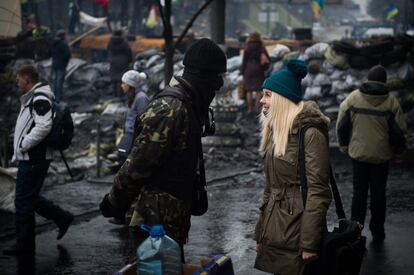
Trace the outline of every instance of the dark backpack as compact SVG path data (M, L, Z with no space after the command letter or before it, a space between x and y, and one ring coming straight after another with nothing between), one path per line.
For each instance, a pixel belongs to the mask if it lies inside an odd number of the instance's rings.
M40 95L44 96L48 98L52 101L52 111L53 123L52 128L49 134L46 139L47 146L55 150L61 151L67 149L70 145L72 141L74 134L74 126L69 107L62 103L58 103L53 99L50 98L48 94L40 92L36 92L33 97L30 106L30 112L32 113L34 97Z

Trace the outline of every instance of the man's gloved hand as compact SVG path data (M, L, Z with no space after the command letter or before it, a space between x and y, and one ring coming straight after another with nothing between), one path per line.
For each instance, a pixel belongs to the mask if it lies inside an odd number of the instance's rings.
M103 199L99 206L101 212L103 216L108 218L110 217L114 217L119 219L123 219L125 215L126 212L127 211L122 209L114 207L111 203L109 199L109 194L106 194Z

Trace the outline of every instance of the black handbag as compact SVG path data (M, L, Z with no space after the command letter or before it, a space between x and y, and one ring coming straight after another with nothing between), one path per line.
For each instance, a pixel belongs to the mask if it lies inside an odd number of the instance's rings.
M337 187L336 181L331 165L330 168L330 183L334 199L337 215L339 220L338 227L336 227L330 232L325 226L318 252L318 256L317 260L307 265L305 271L305 275L357 275L359 274L363 258L366 250L365 246L366 242L366 237L361 235L363 226L355 221L346 219L339 191ZM304 206L306 206L307 192L306 164L305 161L304 136L307 128L303 128L300 133L299 150L300 178L302 194Z
M191 207L191 215L196 216L201 216L207 212L208 208L208 199L206 187L206 182L204 162L202 147L201 140L201 136L199 140L198 152L199 156L198 161L198 170L195 177L193 184L192 196Z

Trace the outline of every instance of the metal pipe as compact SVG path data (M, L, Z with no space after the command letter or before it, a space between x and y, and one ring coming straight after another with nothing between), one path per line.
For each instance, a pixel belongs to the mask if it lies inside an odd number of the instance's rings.
M101 169L100 151L101 135L101 130L100 119L98 119L97 122L97 132L96 149L97 167L97 177L98 179L101 175L100 171Z
M4 159L3 164L4 168L8 168L9 167L8 162L8 130L6 129L4 133L3 142L4 140L3 149L3 157Z

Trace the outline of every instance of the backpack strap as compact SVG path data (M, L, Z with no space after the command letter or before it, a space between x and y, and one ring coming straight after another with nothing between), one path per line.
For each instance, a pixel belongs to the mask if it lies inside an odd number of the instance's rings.
M307 196L307 188L308 190L307 183L306 171L305 148L304 143L305 135L306 131L310 128L318 128L313 126L308 126L300 129L299 146L299 165L300 179L302 196L304 207L306 206ZM336 213L339 219L344 219L346 218L341 198L336 182L332 167L333 166L329 165L330 173L330 184L334 199L336 209Z
M199 123L199 120L189 97L184 90L184 87L179 86L168 86L161 92L154 97L154 99L165 97L173 97L178 99L183 102L188 112L190 117L191 125L192 126L197 123ZM198 165L199 172L200 178L200 182L206 185L205 169L204 162L202 146L201 137L201 129L200 132L200 136L197 142L198 160L199 160Z

